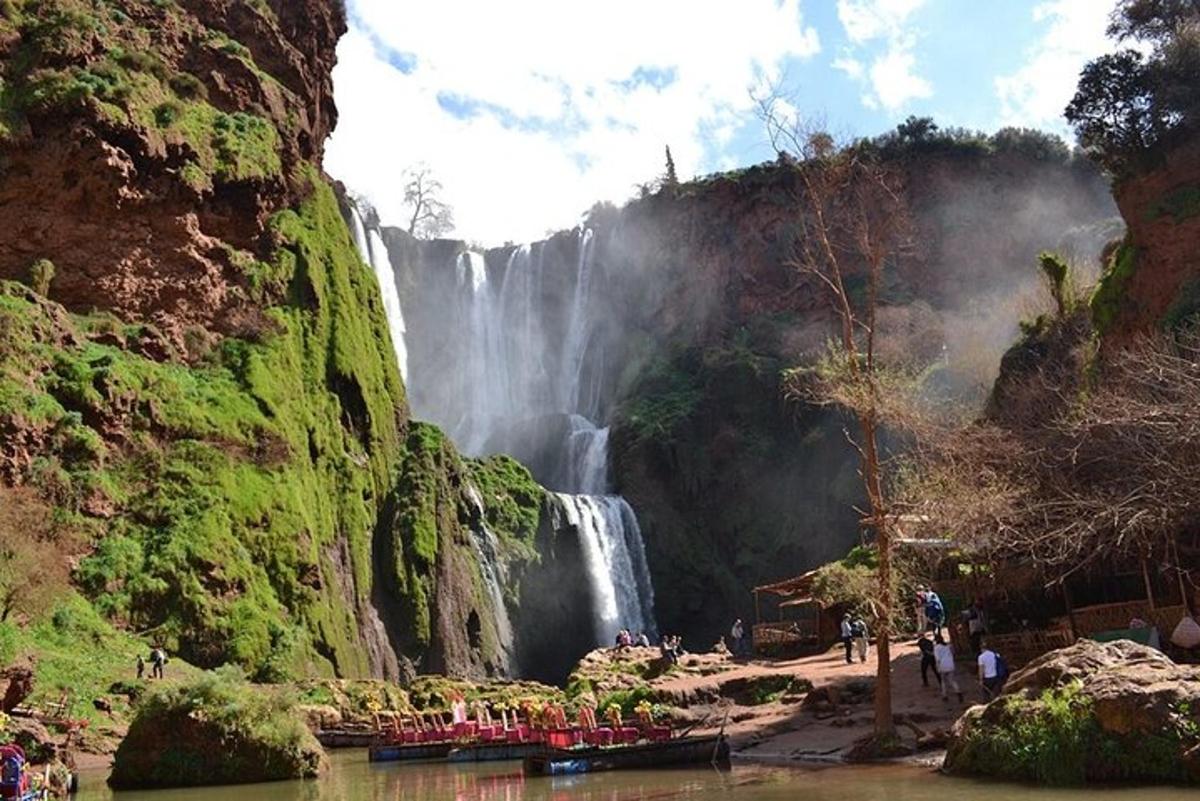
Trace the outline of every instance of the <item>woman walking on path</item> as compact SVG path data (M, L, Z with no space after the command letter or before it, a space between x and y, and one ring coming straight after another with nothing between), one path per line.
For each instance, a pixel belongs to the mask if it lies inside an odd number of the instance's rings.
M942 636L939 634L935 637L934 656L941 685L941 696L943 700L948 700L948 689L952 688L956 694L960 703L964 702L964 696L956 677L956 669L953 652Z

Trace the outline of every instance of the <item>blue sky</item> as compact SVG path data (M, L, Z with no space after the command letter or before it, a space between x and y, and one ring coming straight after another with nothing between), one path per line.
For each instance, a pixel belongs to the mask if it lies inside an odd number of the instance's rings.
M424 163L439 177L458 220L457 235L487 244L536 238L553 229L571 226L595 200L622 201L662 170L664 145L670 144L680 175L687 177L773 158L751 100L751 90L781 81L799 116L821 118L833 132L850 137L884 132L911 114L933 116L940 124L992 130L1010 124L1068 133L1061 115L1083 63L1112 46L1102 35L1112 0L613 0L602 4L572 0L426 0L349 0L351 28L340 45L334 90L342 118L328 148L326 170L377 205L385 222L402 220L404 171Z

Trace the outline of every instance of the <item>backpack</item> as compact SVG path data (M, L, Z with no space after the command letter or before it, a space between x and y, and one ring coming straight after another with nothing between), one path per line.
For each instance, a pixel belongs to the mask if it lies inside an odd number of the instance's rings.
M995 665L997 678L1003 681L1009 676L1009 668L1006 662L998 652L992 651L995 655Z
M851 624L851 634L855 637L861 637L865 636L865 626L861 621L856 621Z

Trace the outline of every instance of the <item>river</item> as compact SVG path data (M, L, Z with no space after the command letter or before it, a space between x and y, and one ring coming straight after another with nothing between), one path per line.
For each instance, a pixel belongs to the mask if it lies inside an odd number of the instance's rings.
M689 769L611 773L577 777L523 778L518 763L496 763L474 766L438 764L408 765L367 763L365 751L344 751L333 754L333 769L320 780L178 790L112 792L105 786L103 772L82 775L78 801L397 801L667 801L674 799L703 801L1095 801L1096 789L1058 790L947 778L927 769L897 766L843 767L808 769L740 766L729 772ZM1100 790L1104 801L1195 801L1195 791L1177 788L1128 788Z

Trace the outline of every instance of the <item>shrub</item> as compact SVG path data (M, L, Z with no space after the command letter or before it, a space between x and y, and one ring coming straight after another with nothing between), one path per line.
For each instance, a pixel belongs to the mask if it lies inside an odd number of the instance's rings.
M127 735L116 752L110 783L115 787L161 787L210 785L317 776L324 764L323 752L298 715L295 698L289 694L250 685L238 669L228 667L204 673L199 679L186 684L158 689L141 703Z
M48 296L55 273L55 265L48 259L43 258L35 261L29 268L29 285L34 291L43 296Z

